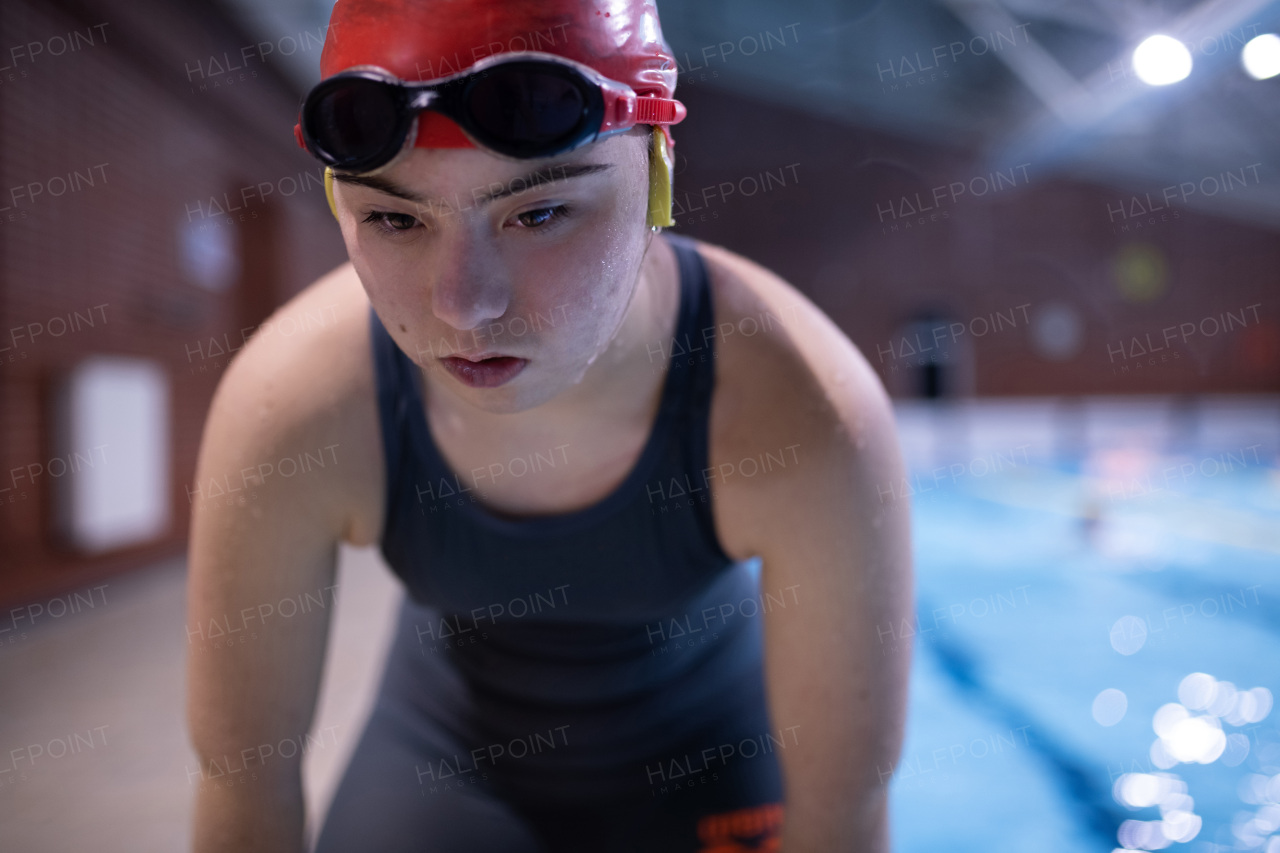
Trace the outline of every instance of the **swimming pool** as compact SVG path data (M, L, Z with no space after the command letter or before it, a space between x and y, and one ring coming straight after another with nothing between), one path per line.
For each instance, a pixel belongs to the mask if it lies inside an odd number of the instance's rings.
M1046 430L1018 433L1003 414L974 429L961 447L923 452L920 438L933 414L917 410L900 413L911 476L904 488L912 501L917 608L914 624L878 628L887 655L914 643L906 740L890 784L893 850L1069 851L1156 850L1184 841L1195 851L1280 849L1280 747L1272 696L1280 691L1280 475L1274 438L1280 419L1261 418L1253 435L1223 437L1201 428L1193 440L1104 431L1070 453Z

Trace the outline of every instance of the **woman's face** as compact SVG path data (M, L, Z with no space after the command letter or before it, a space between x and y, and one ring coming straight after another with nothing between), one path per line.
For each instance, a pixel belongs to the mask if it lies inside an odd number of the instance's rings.
M410 149L388 167L369 175L336 178L335 197L346 248L374 309L397 344L421 365L433 387L444 387L475 407L492 412L519 412L542 404L579 382L619 329L631 299L651 233L647 227L647 128L641 127L558 157L541 160L509 160L480 149ZM445 357L482 355L512 356L529 360L518 375L498 387L469 387L446 368Z

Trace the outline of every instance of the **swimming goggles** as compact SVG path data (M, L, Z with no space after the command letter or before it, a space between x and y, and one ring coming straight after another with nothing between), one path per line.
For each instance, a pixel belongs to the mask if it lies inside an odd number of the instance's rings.
M606 78L588 66L551 54L524 52L486 58L463 72L425 82L406 82L375 66L359 66L327 78L313 88L303 101L295 134L299 144L332 169L365 173L391 162L417 133L418 114L424 110L436 111L453 120L474 143L502 155L525 160L555 156L639 125L667 125L679 123L687 115L684 105L673 99L637 95L629 86Z

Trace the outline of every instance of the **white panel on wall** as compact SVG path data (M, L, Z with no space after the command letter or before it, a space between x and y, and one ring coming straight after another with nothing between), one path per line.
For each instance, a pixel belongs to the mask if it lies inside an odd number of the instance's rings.
M170 393L168 376L158 363L141 358L94 356L75 366L60 391L54 432L64 473L56 478L55 510L61 532L77 549L93 553L148 542L166 534L171 523L170 489Z
M218 293L227 291L240 273L241 262L233 228L211 217L192 220L188 211L187 220L178 224L179 258L184 273L190 281L208 290Z

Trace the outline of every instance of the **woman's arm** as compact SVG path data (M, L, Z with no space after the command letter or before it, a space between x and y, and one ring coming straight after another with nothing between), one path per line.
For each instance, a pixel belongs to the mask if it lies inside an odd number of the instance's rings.
M187 721L200 766L188 768L188 780L196 789L194 845L195 853L302 852L304 841L304 809L300 751L287 758L277 746L283 742L301 743L312 725L334 597L335 554L343 529L340 436L310 411L295 352L255 339L234 360L218 389L205 426L195 483L188 487L192 503L192 529L189 552ZM303 474L287 461L301 459L307 470ZM323 468L311 461L328 453Z
M911 651L909 643L893 647L880 642L896 626L912 620L912 585L908 505L905 499L882 502L880 497L902 479L902 464L888 403L878 388L851 392L850 409L857 417L826 432L806 430L807 440L799 440L800 476L764 490L774 511L760 534L761 591L794 588L794 605L765 609L765 675L774 729L796 726L794 740L778 751L787 796L780 853L890 853L887 791L903 741Z
M732 401L712 448L716 460L771 459L754 477L727 478L714 490L721 533L737 556L761 556L766 685L773 732L786 732L777 754L783 776L785 804L780 853L889 853L887 788L903 742L911 652L909 642L892 647L880 641L913 613L909 505L897 487L905 476L889 399L870 365L829 319L772 274L722 250L710 250L726 266L724 293L742 294L731 276L752 283L751 295L725 300L725 316L772 314L777 334L716 341L735 355L717 368Z

